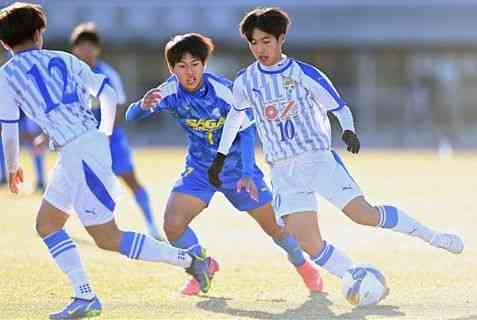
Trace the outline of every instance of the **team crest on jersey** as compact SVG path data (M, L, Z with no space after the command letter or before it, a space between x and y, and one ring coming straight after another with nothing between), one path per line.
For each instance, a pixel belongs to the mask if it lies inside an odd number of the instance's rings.
M282 84L286 91L290 93L290 92L294 90L296 86L296 82L293 78L282 75Z
M265 118L270 121L279 120L283 120L287 119L296 115L297 111L296 104L295 100L288 100L286 101L281 101L266 105L264 109Z

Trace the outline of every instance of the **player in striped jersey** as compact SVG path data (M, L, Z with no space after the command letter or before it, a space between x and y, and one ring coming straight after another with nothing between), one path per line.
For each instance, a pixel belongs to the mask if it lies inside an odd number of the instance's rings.
M241 147L247 149L255 144L253 122L247 119L243 124L238 138L232 145L228 163L224 168L222 176L224 183L219 189L214 187L207 181L207 170L216 154L225 118L233 103L230 81L220 76L205 71L207 60L214 47L210 39L199 34L192 33L176 36L166 44L165 55L172 76L157 88L151 90L139 101L131 105L126 114L126 119L135 120L144 118L158 112L166 111L170 113L187 133L188 142L188 152L185 171L174 187L169 198L164 218L164 230L169 240L175 246L194 251L198 255L203 253L202 246L196 234L188 224L205 209L216 192L221 192L237 210L248 212L274 241L279 246L287 253L289 259L303 279L310 291L319 292L323 287L317 267L305 260L302 251L294 238L285 230L277 225L271 204L272 196L263 179L263 174L255 164L254 152L240 152ZM192 278L181 291L186 295L198 294L198 285ZM218 263L210 270L211 274L218 271Z
M161 233L157 227L152 208L151 208L149 195L145 188L140 184L136 178L131 149L129 145L125 131L121 127L119 122L122 120L122 112L118 112L116 118L115 125L110 140L110 146L113 168L114 173L121 178L133 193L136 202L141 209L149 234L158 240L163 240ZM106 76L109 84L113 87L118 97L118 104L123 106L126 101L126 96L121 79L117 71L110 65L99 59L102 47L102 41L94 23L89 22L78 25L72 32L70 41L72 46L72 52L91 67L94 72L102 74ZM92 97L92 110L97 120L101 121L101 115L98 101Z
M217 155L209 171L210 181L215 185L220 185L219 173L229 149L244 118L246 109L253 109L257 128L263 146L266 158L272 169L272 181L274 197L274 208L279 218L283 220L287 228L299 241L302 247L317 264L339 277L351 266L352 260L329 242L323 240L319 229L317 216L318 206L314 195L318 193L344 212L352 220L360 224L384 228L418 237L432 245L457 254L463 251L463 241L456 235L438 232L420 223L396 207L387 205L373 206L366 201L358 185L348 172L338 154L331 149L330 123L327 114L332 113L337 117L343 130L342 138L350 152L359 153L360 143L356 134L350 109L323 72L313 66L286 56L281 52L289 24L288 14L279 8L260 8L247 13L240 25L240 32L248 42L249 48L257 61L239 73L234 83L233 93L237 103L227 117Z
M209 261L140 233L120 230L115 223L114 215L117 181L111 168L111 159L107 136L112 133L117 100L114 90L108 85L104 76L93 72L87 65L74 56L65 52L42 49L44 32L46 28L46 17L40 5L24 3L15 3L0 10L0 40L5 49L12 51L13 57L0 68L0 121L2 125L2 138L9 177L9 188L12 193L18 193L24 175L19 163L19 142L18 123L21 110L48 135L50 146L60 154L37 215L36 228L57 265L68 277L74 291L74 300L61 311L50 315L50 319L69 319L93 316L101 312L101 303L94 293L82 265L76 246L63 227L71 214L76 213L88 232L100 248L121 253L131 259L168 263L182 267L196 278L205 293L210 286L210 279L208 275ZM101 102L102 119L98 129L96 120L89 109L89 95L95 95Z

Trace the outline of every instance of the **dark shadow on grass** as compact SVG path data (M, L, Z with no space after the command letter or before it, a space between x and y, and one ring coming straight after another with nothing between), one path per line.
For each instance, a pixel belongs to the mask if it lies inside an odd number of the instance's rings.
M295 320L302 319L342 319L365 320L370 316L396 317L406 315L396 306L382 305L360 308L356 308L348 312L341 314L335 314L329 307L333 304L327 297L327 293L311 294L310 298L299 307L294 309L289 309L281 313L273 313L257 310L251 310L229 307L227 301L231 301L231 298L219 297L205 297L209 299L197 303L197 307L203 310L220 314L223 314L235 317L246 317L256 319L272 320L285 319L291 319Z

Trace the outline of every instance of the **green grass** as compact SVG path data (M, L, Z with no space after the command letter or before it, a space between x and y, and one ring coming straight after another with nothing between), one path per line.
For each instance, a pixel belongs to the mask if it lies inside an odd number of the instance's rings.
M458 256L430 247L421 241L391 232L355 225L325 201L321 201L320 222L323 236L351 255L356 262L372 263L386 275L391 291L389 297L378 306L354 310L342 297L339 280L322 271L326 293L310 296L296 273L283 254L259 229L251 219L233 209L221 195L216 195L211 204L193 224L208 252L220 261L221 269L214 279L212 288L206 296L182 297L177 293L187 277L184 271L168 265L129 261L118 254L104 252L96 248L75 217L68 222L67 229L77 242L84 262L95 290L104 304L103 319L443 319L463 320L477 319L477 241L475 217L477 212L477 154L467 153L457 154L452 160L439 160L435 155L424 152L369 152L356 157L345 155L344 160L371 202L396 204L418 219L440 229L456 232L463 236L466 246L464 253ZM32 186L32 171L29 160L24 154L22 160L27 176L23 195L13 197L4 188L0 190L0 209L2 221L0 225L0 319L45 319L48 313L63 307L71 295L67 280L52 262L45 247L34 231L35 217L41 196L28 193ZM137 151L135 158L139 176L150 192L157 217L160 222L170 189L183 167L183 151L171 149ZM117 214L117 220L124 229L144 230L141 216L130 193L125 188ZM55 155L49 155L47 164L51 169Z

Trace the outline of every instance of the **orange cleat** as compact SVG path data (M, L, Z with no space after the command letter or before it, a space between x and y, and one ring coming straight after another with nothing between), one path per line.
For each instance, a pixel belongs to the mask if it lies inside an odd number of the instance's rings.
M200 293L200 286L198 282L195 278L191 277L187 282L183 289L181 290L181 294L191 296L196 295ZM214 259L210 257L210 261L208 270L210 278L211 280L215 273L219 271L219 266L218 262Z
M302 278L307 288L312 292L317 293L322 291L323 287L323 281L321 278L318 268L307 260L306 259L304 264L296 268L298 272Z

